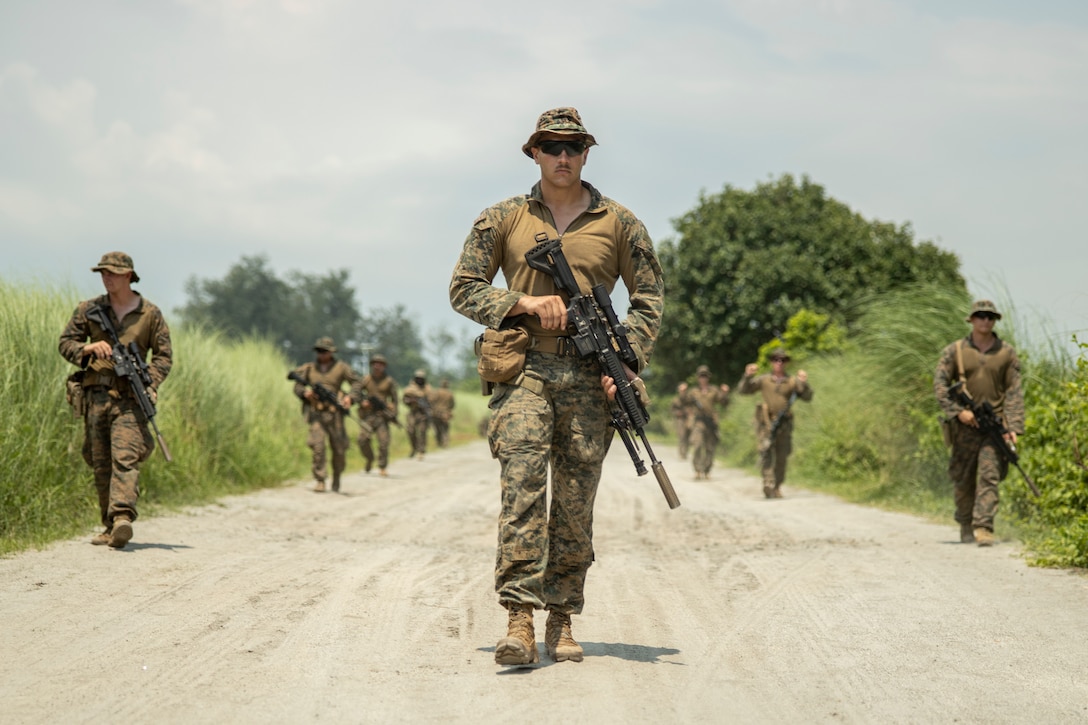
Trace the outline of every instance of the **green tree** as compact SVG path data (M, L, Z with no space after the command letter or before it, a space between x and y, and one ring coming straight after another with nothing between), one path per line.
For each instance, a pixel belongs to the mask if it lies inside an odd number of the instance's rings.
M804 309L841 319L848 327L857 319L856 300L873 291L887 291L924 280L965 290L957 256L927 241L915 243L912 226L865 220L804 176L799 184L791 175L758 184L753 192L726 186L720 194L702 194L695 208L672 221L678 238L665 240L658 250L666 279L666 306L662 329L654 359L659 387L669 389L700 363L738 375L745 363L756 359L760 347L785 327L790 317Z
M298 363L311 359L313 342L320 336L332 336L337 344L339 356L355 366L360 362L362 351L360 341L363 337L363 320L355 301L355 292L349 283L347 269L342 269L319 275L291 272L285 280L277 277L264 256L245 256L220 280L204 280L193 277L186 282L187 304L175 311L186 324L195 324L222 331L228 338L255 337L271 340L293 361Z
M427 368L426 362L422 354L423 347L417 325L401 304L391 309L380 309L367 316L363 323L364 335L367 341L368 353L379 353L386 357L388 374L402 384L411 379L413 372L419 368ZM433 375L428 371L429 382Z

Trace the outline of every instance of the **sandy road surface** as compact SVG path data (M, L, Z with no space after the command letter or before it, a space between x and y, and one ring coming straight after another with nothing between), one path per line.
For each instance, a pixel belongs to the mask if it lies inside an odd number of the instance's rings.
M492 650L506 623L491 590L497 502L497 467L481 443L393 464L391 478L348 476L342 495L310 493L305 483L237 498L185 515L140 520L133 543L121 552L90 546L84 538L0 561L0 723L603 722L1056 723L1088 721L1088 579L1065 572L1029 569L1008 542L988 550L954 543L958 531L788 488L786 500L765 501L754 478L718 469L711 481L692 481L689 466L661 450L684 506L670 512L652 477L637 478L618 443L608 461L597 506L597 562L589 574L586 609L573 630L587 651L584 663L543 663L534 669L507 670L494 666Z

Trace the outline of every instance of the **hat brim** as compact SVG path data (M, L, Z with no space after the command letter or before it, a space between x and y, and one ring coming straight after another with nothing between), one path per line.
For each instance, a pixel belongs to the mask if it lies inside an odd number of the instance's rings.
M140 279L134 269L114 266L112 265L99 265L91 268L91 272L99 273L103 271L108 271L114 274L119 274L131 273L131 282L136 283Z
M549 130L545 131L537 131L533 133L522 147L522 151L527 157L532 158L531 148L537 145L541 137L548 134L553 134L565 136L578 137L584 139L587 147L598 145L592 134L577 131L557 130Z
M989 312L987 311L981 311L970 314L965 318L965 322L970 323L973 317L980 312ZM990 312L995 316L995 320L1002 320L1002 315L997 312Z

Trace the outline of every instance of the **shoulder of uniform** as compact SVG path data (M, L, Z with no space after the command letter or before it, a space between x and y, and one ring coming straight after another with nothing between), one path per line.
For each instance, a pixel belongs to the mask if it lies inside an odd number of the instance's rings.
M479 229L484 229L497 226L511 213L527 204L529 199L528 195L524 194L510 197L483 210L474 222L473 227Z

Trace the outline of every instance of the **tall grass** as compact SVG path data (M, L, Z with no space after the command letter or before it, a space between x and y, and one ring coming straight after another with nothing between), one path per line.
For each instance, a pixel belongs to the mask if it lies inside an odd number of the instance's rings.
M305 435L297 402L284 379L288 364L272 345L255 340L231 341L201 330L173 329L174 369L160 389L158 423L175 459L168 464L157 450L141 468L141 513L210 501L221 495L274 484L305 471L309 451L302 445ZM97 524L98 515L91 471L82 458L83 425L64 401L64 379L74 369L57 351L59 335L79 300L71 291L14 285L0 280L0 413L3 436L0 440L0 555L80 533Z

